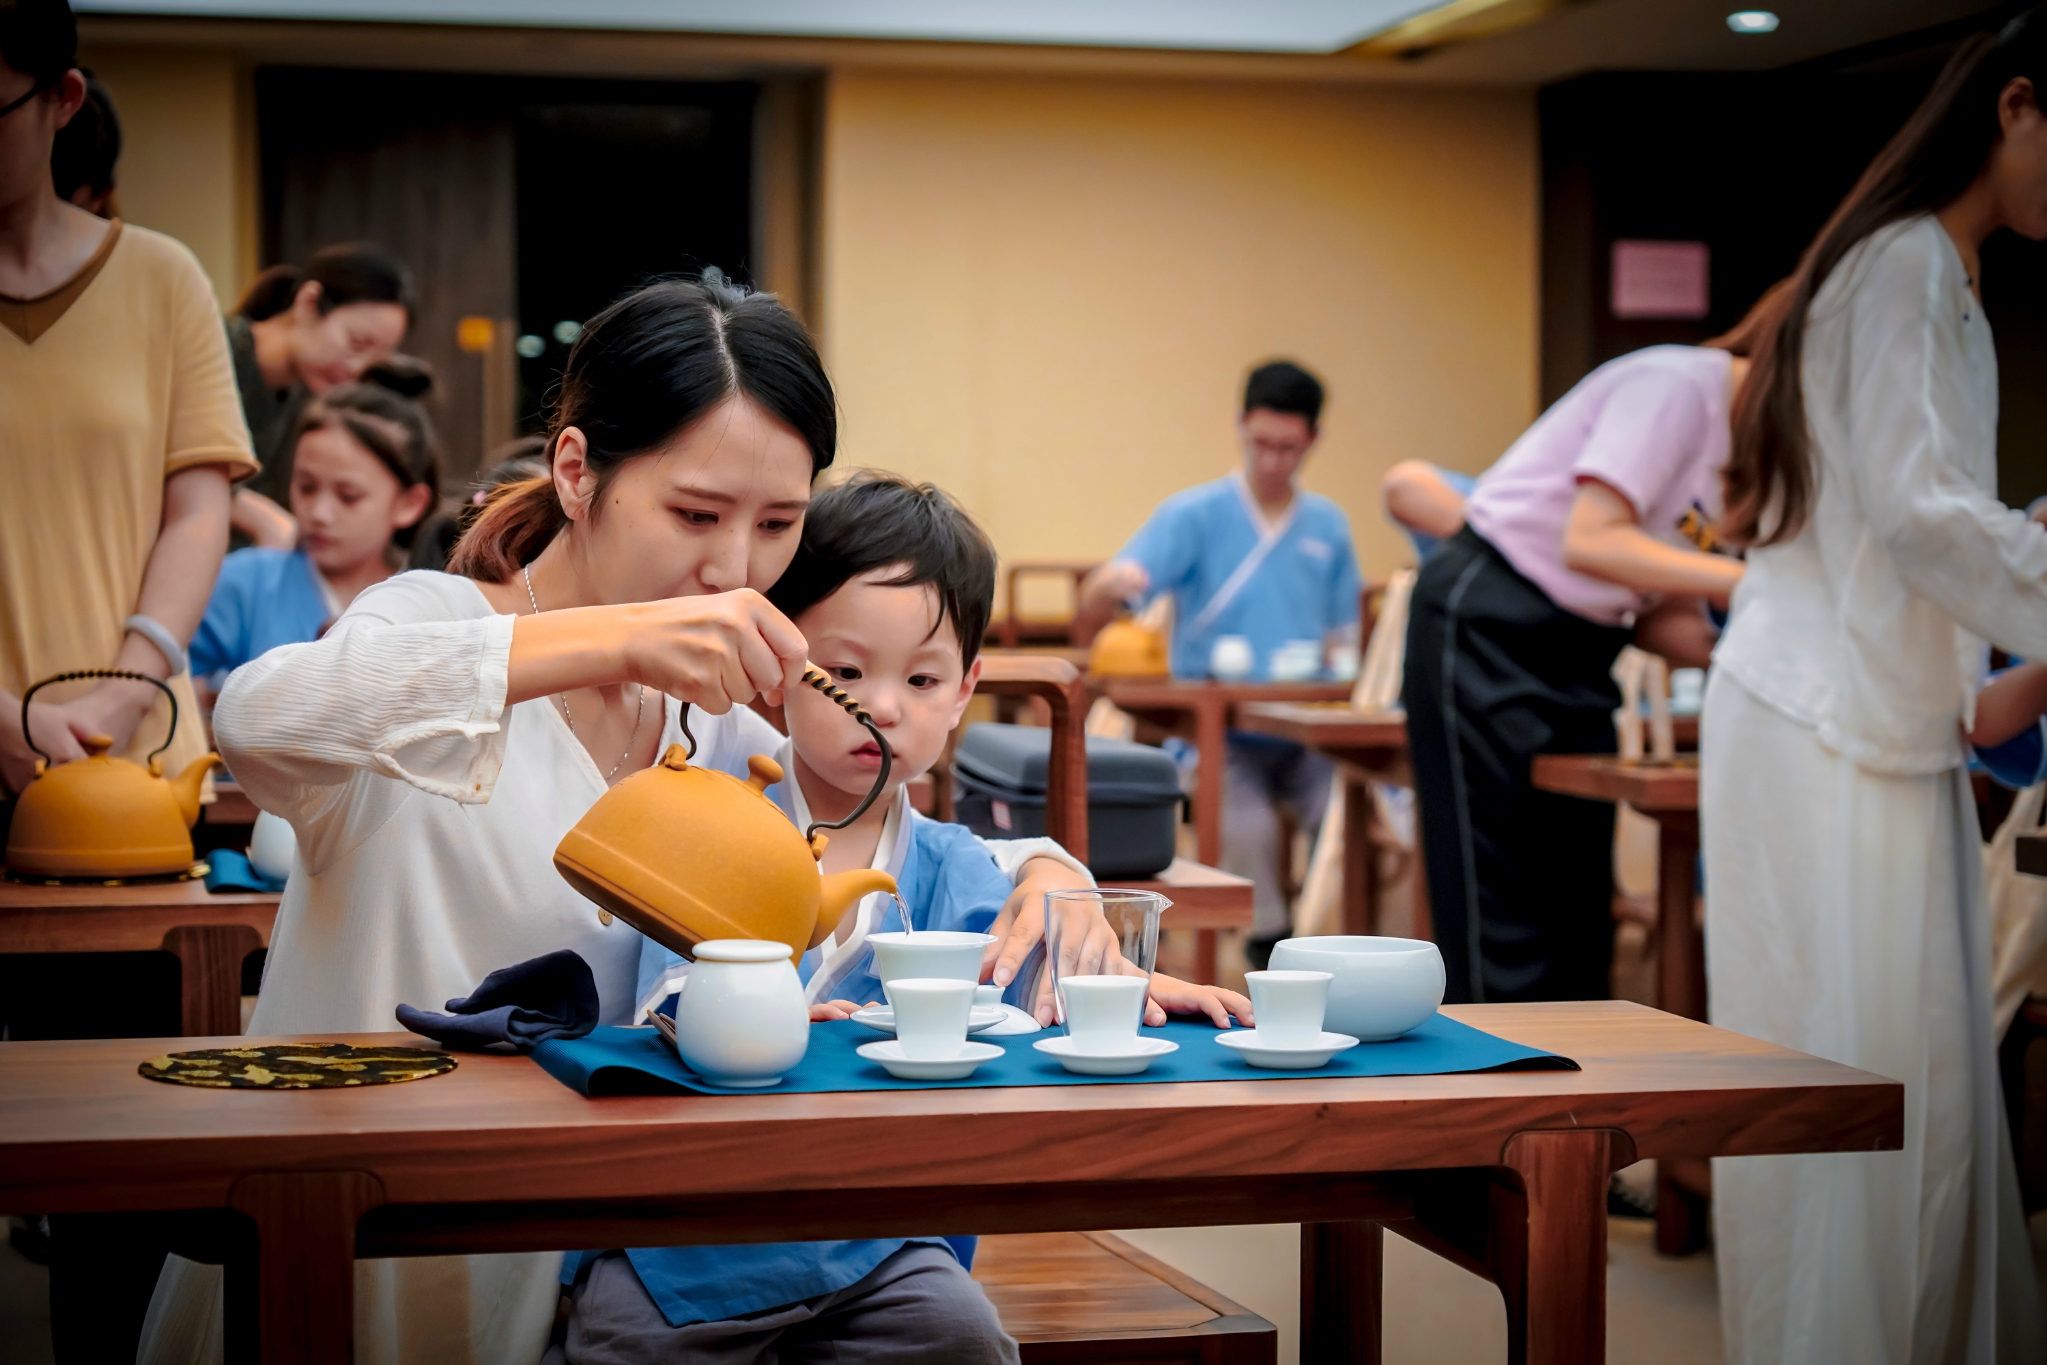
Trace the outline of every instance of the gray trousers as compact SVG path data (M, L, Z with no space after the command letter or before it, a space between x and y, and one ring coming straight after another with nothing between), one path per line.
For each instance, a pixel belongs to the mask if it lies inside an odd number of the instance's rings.
M1254 882L1254 934L1264 939L1284 936L1291 927L1291 908L1283 892L1282 869L1293 850L1282 847L1278 810L1284 805L1299 828L1313 838L1325 813L1333 770L1330 759L1298 744L1230 737L1224 787L1222 869Z
M736 1319L670 1327L627 1260L617 1251L598 1259L574 1289L565 1343L551 1345L541 1365L808 1365L913 1362L954 1365L1019 1365L1018 1345L1005 1332L983 1291L945 1247L917 1243L899 1249L866 1277L843 1290Z

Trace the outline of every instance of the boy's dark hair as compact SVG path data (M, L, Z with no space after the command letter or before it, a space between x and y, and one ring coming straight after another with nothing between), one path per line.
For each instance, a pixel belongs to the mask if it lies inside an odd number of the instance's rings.
M52 177L57 198L68 201L80 187L88 187L94 195L105 195L115 184L115 167L122 149L122 133L111 95L104 84L87 71L87 97L70 122L56 132L52 154Z
M1311 430L1317 426L1325 397L1324 386L1313 374L1291 361L1275 360L1259 366L1250 373L1245 388L1242 410L1245 414L1260 408L1304 417Z
M997 556L987 536L950 496L930 483L915 484L892 474L864 471L816 496L808 507L800 547L788 570L767 594L770 601L792 620L860 575L893 565L904 565L902 574L886 581L892 586L933 586L941 608L940 627L949 621L958 636L964 665L976 658L992 612Z
M76 63L77 32L75 19L66 0L0 0L0 60L16 72L33 78L37 90L53 88Z

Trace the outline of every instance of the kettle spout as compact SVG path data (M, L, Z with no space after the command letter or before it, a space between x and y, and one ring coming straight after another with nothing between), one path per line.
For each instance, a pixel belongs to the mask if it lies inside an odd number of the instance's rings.
M204 776L214 766L222 762L216 753L209 752L191 763L169 783L178 803L180 812L188 829L195 824L200 811L200 797Z
M828 937L848 910L863 897L877 891L896 892L897 886L890 874L872 869L858 869L824 876L820 880L820 905L817 924L806 947L813 947Z

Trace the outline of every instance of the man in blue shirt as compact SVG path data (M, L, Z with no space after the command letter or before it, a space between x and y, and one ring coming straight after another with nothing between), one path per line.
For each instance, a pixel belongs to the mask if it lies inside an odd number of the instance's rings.
M1224 478L1170 496L1112 561L1096 571L1083 587L1077 628L1098 623L1122 605L1171 594L1174 610L1171 664L1174 677L1296 681L1330 676L1334 667L1355 668L1361 585L1346 516L1331 500L1298 487L1298 473L1317 440L1325 390L1312 374L1290 361L1273 361L1251 371L1237 425L1244 465ZM1283 893L1277 807L1284 802L1302 830L1315 831L1326 803L1331 766L1318 754L1286 741L1234 731L1230 737L1224 820L1224 868L1254 880L1256 912L1250 954L1255 967L1288 932L1290 912Z

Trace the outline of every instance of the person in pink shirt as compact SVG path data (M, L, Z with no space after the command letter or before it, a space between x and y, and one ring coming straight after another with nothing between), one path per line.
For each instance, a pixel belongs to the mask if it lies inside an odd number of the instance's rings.
M1609 671L1623 646L1636 642L1683 665L1704 665L1714 635L1704 604L1725 605L1743 570L1739 559L1714 552L1734 393L1747 373L1746 355L1775 315L1768 295L1735 330L1702 346L1656 345L1600 366L1555 404L1479 479L1466 504L1464 525L1423 563L1411 602L1403 690L1432 912L1452 1002L1604 998L1610 973L1613 806L1533 790L1530 762L1536 753L1612 752L1620 692Z

